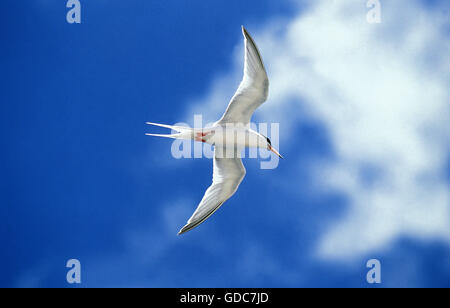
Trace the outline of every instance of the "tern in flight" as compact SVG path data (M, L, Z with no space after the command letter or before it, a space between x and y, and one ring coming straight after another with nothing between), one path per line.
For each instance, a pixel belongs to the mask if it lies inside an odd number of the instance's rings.
M270 139L251 129L249 124L253 112L267 99L269 83L266 71L260 54L254 41L246 29L242 27L245 45L244 73L243 78L236 92L232 98L224 114L212 127L202 128L191 128L146 122L148 124L171 129L177 133L171 134L146 134L146 135L198 141L214 145L213 177L212 184L206 191L197 208L184 227L177 234L182 234L195 228L209 217L226 201L236 192L246 173L240 155L241 150L246 147L266 148L282 158L282 156L272 147Z

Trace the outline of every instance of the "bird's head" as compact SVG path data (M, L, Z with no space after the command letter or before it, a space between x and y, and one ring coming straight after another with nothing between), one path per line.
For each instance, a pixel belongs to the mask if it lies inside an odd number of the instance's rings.
M281 158L284 158L276 149L272 147L271 142L271 141L268 137L264 136L266 139L267 144L267 148L270 152L271 151Z

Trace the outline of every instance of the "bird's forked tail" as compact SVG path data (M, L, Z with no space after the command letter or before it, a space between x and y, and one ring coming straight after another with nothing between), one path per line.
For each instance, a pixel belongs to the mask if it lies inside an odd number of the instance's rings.
M153 136L169 138L173 138L176 139L187 133L191 134L192 129L188 127L178 126L169 125L156 123L146 122L146 124L151 125L167 128L175 131L178 133L170 134L157 134L147 133L144 135Z

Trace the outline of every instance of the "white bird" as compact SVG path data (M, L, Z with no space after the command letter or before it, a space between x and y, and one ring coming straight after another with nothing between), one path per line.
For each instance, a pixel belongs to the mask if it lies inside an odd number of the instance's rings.
M213 179L211 185L206 191L199 205L184 227L180 230L178 234L184 233L194 228L203 222L210 216L226 201L236 192L246 172L239 154L244 147L254 147L267 149L282 157L271 145L271 141L266 137L251 129L249 124L253 112L267 99L269 83L267 75L261 56L255 43L246 29L242 26L245 45L245 57L243 78L236 92L232 98L223 116L211 127L198 129L178 126L167 125L147 122L149 124L171 129L178 133L165 135L159 134L146 134L146 135L199 141L214 145Z

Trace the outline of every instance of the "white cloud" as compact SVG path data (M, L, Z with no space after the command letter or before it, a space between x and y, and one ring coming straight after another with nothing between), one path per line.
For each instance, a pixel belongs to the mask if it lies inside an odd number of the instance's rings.
M437 11L426 10L418 1L382 1L382 24L367 24L365 1L324 1L311 1L293 20L272 22L259 30L250 29L260 48L269 73L270 85L269 102L262 106L257 116L281 122L285 132L306 116L313 118L326 127L336 159L325 164L321 161L313 170L322 189L342 192L349 198L348 211L328 227L319 242L318 253L323 257L340 259L357 256L388 245L399 236L432 237L450 241L450 199L449 186L443 171L448 160L450 135L448 124L450 107L449 103L450 41L445 33L446 16ZM242 52L236 52L236 66L228 75L219 77L211 90L196 108L203 110L216 110L224 106L234 88L241 73Z

